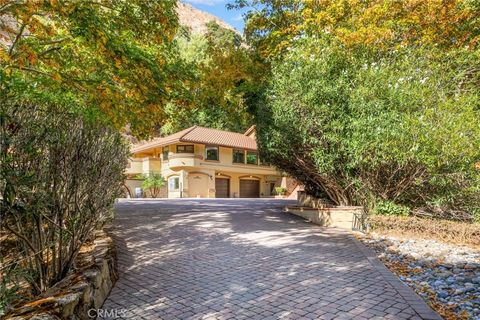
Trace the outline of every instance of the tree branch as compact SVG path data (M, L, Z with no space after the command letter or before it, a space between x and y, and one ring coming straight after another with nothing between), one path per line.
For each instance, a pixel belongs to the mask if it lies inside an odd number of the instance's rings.
M16 35L14 40L11 46L8 51L8 55L11 56L13 52L13 50L20 38L23 34L24 30L26 26L26 23L23 23L20 28L18 34Z

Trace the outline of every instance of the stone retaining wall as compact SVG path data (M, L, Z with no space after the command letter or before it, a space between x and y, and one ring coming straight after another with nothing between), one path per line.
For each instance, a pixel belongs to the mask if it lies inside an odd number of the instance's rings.
M44 320L63 319L90 319L95 318L96 310L101 308L115 282L118 278L117 271L115 249L112 239L103 231L99 231L96 235L92 247L86 249L81 251L76 262L77 266L81 266L77 272L73 273L41 295L36 300L28 302L7 315L5 319L40 319Z

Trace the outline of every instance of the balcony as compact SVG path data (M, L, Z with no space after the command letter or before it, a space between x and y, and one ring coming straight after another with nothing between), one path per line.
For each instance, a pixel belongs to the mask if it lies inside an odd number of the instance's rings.
M176 153L174 154L170 154L168 160L168 166L172 169L178 168L181 167L192 167L199 166L201 161L202 161L204 156L191 153Z
M130 175L147 174L151 172L160 172L160 159L158 158L150 158L146 157L148 158L133 158L129 159L129 162L125 171L126 175Z

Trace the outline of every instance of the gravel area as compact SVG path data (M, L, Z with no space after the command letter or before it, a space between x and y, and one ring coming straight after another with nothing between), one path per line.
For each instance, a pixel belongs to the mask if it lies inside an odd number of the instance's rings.
M359 240L371 247L377 252L379 257L389 269L398 275L401 280L410 286L421 296L438 312L446 319L469 319L480 320L480 250L443 243L431 240L405 239L371 234L367 236L359 236Z

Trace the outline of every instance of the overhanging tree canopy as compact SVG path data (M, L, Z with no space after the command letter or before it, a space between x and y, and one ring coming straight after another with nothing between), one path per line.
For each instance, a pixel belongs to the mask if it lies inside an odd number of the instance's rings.
M450 53L432 49L428 50L407 48L384 55L364 48L348 49L341 43L329 37L325 39L305 39L273 69L273 76L265 103L258 111L258 134L262 155L283 170L304 182L310 193L326 197L339 205L372 203L377 199L391 200L416 206L435 204L470 209L474 208L479 195L479 172L474 168L480 157L480 95L478 88L480 77L479 53L461 49Z
M1 28L0 64L4 77L21 77L28 80L37 90L56 91L57 97L74 95L78 103L91 112L100 112L114 125L119 128L128 123L135 134L146 135L165 120L164 107L167 101L175 100L178 106L184 104L182 78L188 74L183 68L173 41L178 25L174 0L154 1L5 1L0 8Z

